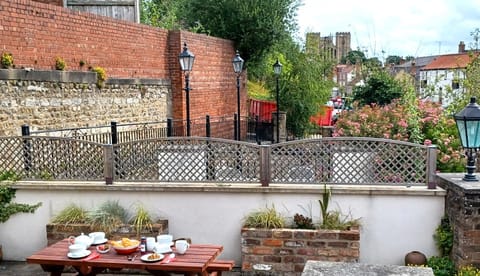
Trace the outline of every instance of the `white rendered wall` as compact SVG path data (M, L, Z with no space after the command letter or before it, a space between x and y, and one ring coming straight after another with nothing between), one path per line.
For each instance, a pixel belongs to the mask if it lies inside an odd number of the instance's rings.
M23 260L31 254L47 245L46 225L52 217L70 203L75 203L90 210L108 200L118 200L123 207L130 208L135 202L141 202L145 207L159 216L169 220L169 231L175 238L190 237L194 243L205 243L222 244L225 250L219 258L234 259L239 267L241 258L241 244L240 232L243 217L251 211L274 204L277 210L291 217L297 212L310 216L310 209L314 222L319 220L320 214L318 201L321 197L323 185L273 185L269 188L262 188L257 185L242 185L233 187L208 185L202 186L143 184L116 184L108 186L101 184L39 184L17 183L16 203L35 203L40 201L44 204L33 214L21 214L13 216L6 223L0 224L0 242L3 246L4 260ZM330 209L339 209L345 214L350 214L355 218L361 218L360 262L365 263L402 265L405 254L413 250L418 250L429 256L438 255L432 236L444 213L444 201L445 193L442 189L429 190L424 187L411 187L343 186L332 188L333 195Z

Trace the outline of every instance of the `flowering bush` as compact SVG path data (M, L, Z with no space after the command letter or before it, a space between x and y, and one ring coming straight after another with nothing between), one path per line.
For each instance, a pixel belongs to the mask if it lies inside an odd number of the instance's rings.
M452 117L446 114L439 104L428 101L424 101L417 99L412 103L416 106L412 108L411 104L402 104L401 100L395 100L391 104L383 106L369 105L361 107L355 105L353 111L343 112L337 121L335 130L332 136L372 137L398 140L437 146L437 170L444 172L463 172L465 160L455 123ZM412 113L412 109L416 111ZM419 133L415 133L417 129Z

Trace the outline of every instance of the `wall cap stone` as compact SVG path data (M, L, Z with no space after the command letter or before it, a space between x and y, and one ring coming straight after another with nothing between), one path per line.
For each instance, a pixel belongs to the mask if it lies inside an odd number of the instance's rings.
M97 83L97 74L94 72L72 71L48 70L22 69L0 69L0 80L19 80L42 81L46 82L81 83Z

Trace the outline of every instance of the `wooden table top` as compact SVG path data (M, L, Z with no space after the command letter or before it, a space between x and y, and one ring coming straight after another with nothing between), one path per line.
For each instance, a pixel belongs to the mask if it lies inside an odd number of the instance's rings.
M214 261L219 254L223 251L223 246L219 245L201 244L192 244L184 255L175 254L175 259L169 263L155 262L151 263L142 261L140 251L134 252L137 256L134 261L129 261L126 255L117 254L113 247L107 254L100 254L99 258L89 260L81 259L72 259L67 256L69 244L67 238L43 249L35 253L26 259L28 263L41 264L45 271L49 271L54 275L61 275L51 272L67 266L73 266L80 272L85 275L95 275L95 271L99 272L107 268L116 269L121 269L126 268L147 270L152 273L166 271L192 273L203 275L207 275L206 270L210 262ZM89 249L92 253L96 252L95 246L91 246ZM168 253L162 255L168 256Z

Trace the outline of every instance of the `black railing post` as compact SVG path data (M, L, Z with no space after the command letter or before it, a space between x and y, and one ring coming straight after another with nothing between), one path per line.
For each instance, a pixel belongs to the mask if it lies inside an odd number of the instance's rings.
M211 131L210 116L208 115L206 115L206 137L211 137Z
M170 118L168 118L167 121L167 137L171 137L172 136L173 128L173 120Z
M255 138L258 145L262 144L261 143L260 130L259 121L259 117L257 114L255 117L255 137L257 138Z
M24 163L24 167L27 177L28 173L32 167L31 145L31 143L30 139L26 138L24 138L23 141L23 147ZM30 136L30 130L28 125L22 125L21 130L22 136L26 137Z
M118 143L118 139L117 124L116 122L112 121L111 124L111 144L116 144Z
M236 112L234 115L234 135L233 139L238 141L239 140L238 133L239 135L238 131L238 127L237 129L238 124L237 121L238 123L238 118Z

